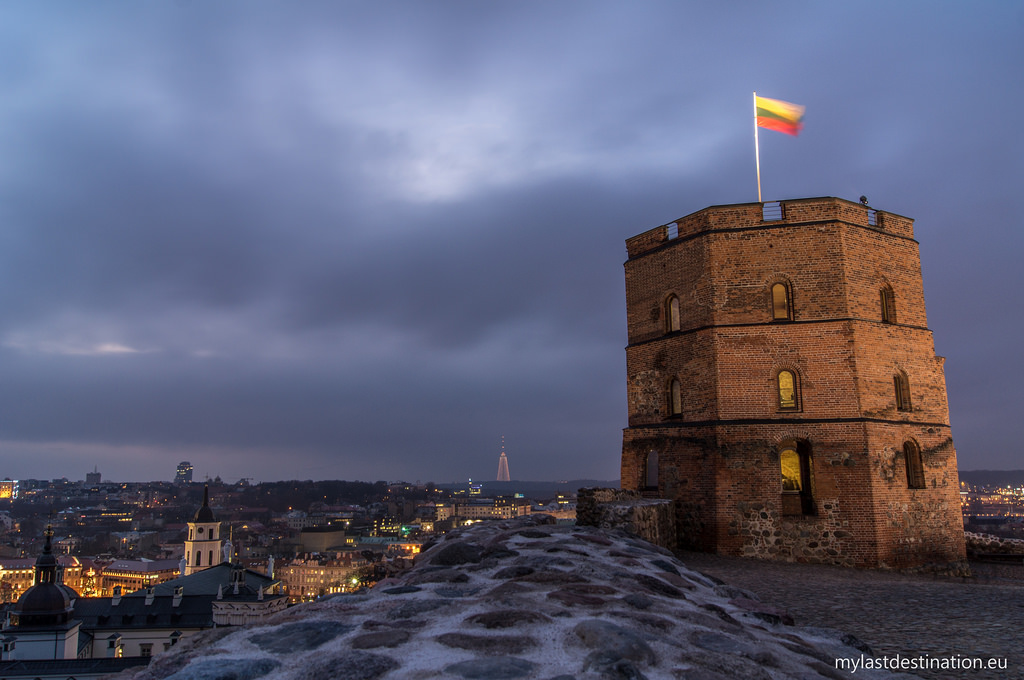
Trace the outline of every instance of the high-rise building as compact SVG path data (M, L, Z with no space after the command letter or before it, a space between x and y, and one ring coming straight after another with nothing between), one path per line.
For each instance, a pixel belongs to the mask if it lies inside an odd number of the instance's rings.
M190 484L193 480L193 467L189 461L183 461L177 466L175 478L175 484Z
M0 499L17 499L19 494L19 484L18 480L13 480L9 479L0 480Z
M962 564L965 558L956 455L950 429L942 357L937 357L926 319L919 253L911 219L837 198L813 198L778 202L714 206L628 239L625 272L628 326L627 364L628 428L624 429L621 486L675 501L680 543L686 547L761 558L897 568Z
M100 484L102 479L101 475L102 474L98 472L98 468L94 467L94 472L86 472L86 484L92 485L95 484Z
M504 438L502 435L502 448L499 459L497 478L497 481L502 482L506 482L510 481L508 463L504 443Z

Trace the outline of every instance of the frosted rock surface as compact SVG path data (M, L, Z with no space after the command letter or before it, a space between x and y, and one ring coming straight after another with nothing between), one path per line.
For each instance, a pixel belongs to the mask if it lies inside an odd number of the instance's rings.
M626 533L586 527L556 526L547 515L484 523L442 537L417 558L415 566L361 594L339 596L283 611L271 625L248 628L221 628L194 636L156 658L146 670L120 676L121 680L207 680L235 678L247 680L397 680L411 678L518 678L544 680L757 678L768 680L836 678L835 657L861 657L856 640L835 631L794 627L787 613L761 604L753 594L726 586L690 569L666 551ZM858 678L906 678L912 676L861 669Z

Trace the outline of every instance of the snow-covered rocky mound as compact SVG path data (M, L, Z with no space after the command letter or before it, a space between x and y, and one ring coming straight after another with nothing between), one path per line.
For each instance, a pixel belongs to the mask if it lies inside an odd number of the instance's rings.
M547 515L483 524L445 535L417 558L415 566L361 594L343 596L286 610L270 626L217 629L191 637L130 677L140 680L248 680L258 678L293 680L391 680L415 678L584 680L592 678L721 680L739 678L754 680L852 677L835 667L835 657L860 658L866 650L856 640L835 631L795 627L786 613L760 603L755 596L690 570L667 551L622 532L553 524ZM855 677L873 678L910 677L861 669Z

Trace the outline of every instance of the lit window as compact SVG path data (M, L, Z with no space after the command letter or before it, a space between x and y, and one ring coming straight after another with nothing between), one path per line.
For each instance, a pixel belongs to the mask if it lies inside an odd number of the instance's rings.
M787 284L783 283L777 283L771 286L772 320L792 320L793 318L790 290Z
M815 515L816 511L812 490L812 465L809 444L805 441L793 441L784 443L780 451L780 461L782 504L782 515Z
M903 446L906 466L908 488L915 489L922 489L926 487L925 483L922 456L919 448L913 441L906 441Z
M671 295L666 302L666 332L680 331L680 304L677 296Z
M783 370L778 373L777 380L777 387L779 404L779 408L783 410L797 410L799 405L799 400L797 378L794 372L787 370Z
M910 394L909 381L905 373L899 372L893 376L896 407L898 411L912 411Z
M800 465L800 459L796 450L787 447L780 454L781 463L782 485L782 491L787 492L799 492L802 488L802 483Z
M893 290L887 286L880 289L880 298L881 320L885 323L896 323L895 297Z
M682 411L681 402L681 385L678 379L672 379L669 390L669 415L680 415Z

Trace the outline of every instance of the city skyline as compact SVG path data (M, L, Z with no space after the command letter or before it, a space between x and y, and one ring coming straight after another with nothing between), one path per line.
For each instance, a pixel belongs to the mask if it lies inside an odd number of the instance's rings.
M1014 418L1024 405L1015 296L1024 286L1022 218L1015 201L1023 154L1018 122L1024 91L1017 76L1024 8L1012 3L955 4L859 2L837 5L803 2L736 8L675 3L553 2L307 3L228 2L123 5L6 4L0 10L0 249L0 476L43 479L98 470L111 481L170 479L178 462L192 461L197 479L493 479L496 432L507 434L517 476L526 479L617 479L626 417L624 239L708 206L756 201L751 92L806 106L800 137L760 131L760 168L765 201L832 195L912 218L920 248L929 327L945 366L952 434L961 470L1021 468Z

